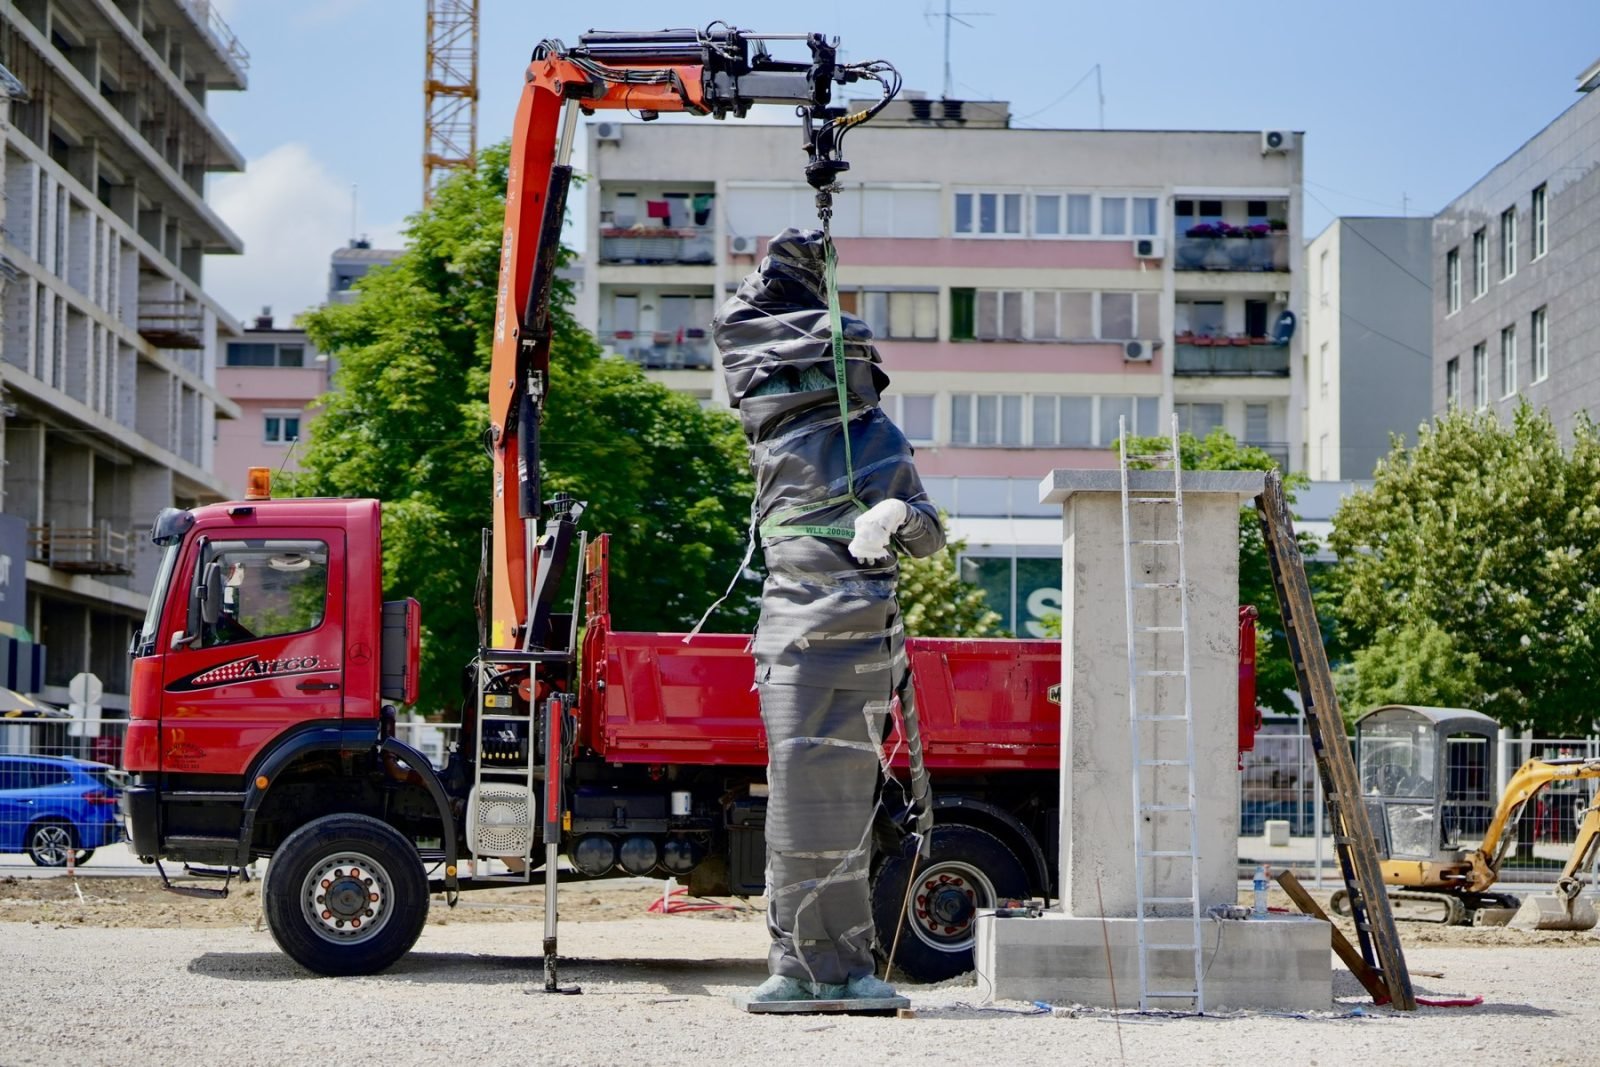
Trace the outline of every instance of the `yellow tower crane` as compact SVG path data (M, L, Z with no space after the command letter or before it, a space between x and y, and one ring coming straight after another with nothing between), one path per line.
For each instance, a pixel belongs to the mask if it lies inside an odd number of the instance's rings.
M439 182L452 171L474 166L476 151L478 84L479 0L427 0L427 23L423 165L423 204L428 204Z

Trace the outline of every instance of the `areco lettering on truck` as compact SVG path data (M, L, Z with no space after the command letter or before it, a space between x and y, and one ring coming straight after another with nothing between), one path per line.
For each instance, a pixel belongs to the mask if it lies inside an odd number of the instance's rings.
M258 656L249 656L207 668L174 682L169 688L175 691L191 691L256 680L338 670L341 666L338 662L324 659L320 654L272 659L264 659Z

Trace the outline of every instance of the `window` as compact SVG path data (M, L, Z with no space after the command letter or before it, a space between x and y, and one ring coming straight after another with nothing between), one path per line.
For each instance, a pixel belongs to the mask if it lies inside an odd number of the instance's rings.
M1540 307L1532 313L1533 354L1533 370L1532 381L1537 382L1543 381L1549 377L1549 354L1548 311L1547 307Z
M1099 336L1103 339L1132 339L1136 337L1135 326L1135 310L1137 294L1129 292L1101 292L1101 312Z
M951 339L1064 341L1125 340L1154 337L1158 303L1156 293L1078 291L1074 290L988 290L952 289L951 294ZM925 311L931 329L934 310L931 306Z
M1446 266L1447 314L1452 314L1459 311L1461 303L1461 281L1459 248L1453 248L1447 253Z
M1473 234L1472 242L1474 275L1474 299L1482 296L1487 292L1488 284L1487 240L1486 230L1480 229Z
M1128 207L1128 199L1123 197L1101 197L1101 234L1105 236L1118 236L1127 235L1129 226L1127 211Z
M996 394L953 394L951 398L951 445L1088 448L1109 445L1117 440L1119 418L1127 418L1131 435L1159 432L1157 415L1159 397L1108 396L1076 396Z
M981 340L1020 340L1024 338L1023 310L1024 306L1024 292L1016 290L977 290L976 295L974 325L974 336Z
M908 440L917 443L934 441L934 396L926 394L901 394L894 398L897 402L898 414L894 420Z
M1460 403L1460 357L1452 357L1446 364L1445 384L1446 390L1446 408L1458 408Z
M1330 273L1330 258L1329 251L1325 249L1319 255L1319 304L1325 307L1329 305L1331 280Z
M1487 346L1486 342L1481 342L1473 348L1474 404L1475 409L1482 409L1488 406L1488 383Z
M1159 234L1158 199L1154 197L1132 197L1132 213L1133 235L1138 236L1155 236Z
M1266 404L1247 404L1245 406L1245 442L1260 445L1270 440L1270 407Z
M1532 192L1532 210L1533 244L1532 259L1537 260L1548 252L1548 191L1546 185L1542 184Z
M1061 194L1039 194L1034 197L1034 232L1036 236L1059 236L1062 232L1062 220L1061 216L1062 198Z
M1019 236L1023 234L1022 213L1023 194L1019 192L958 192L955 196L955 233L959 235L980 236Z
M1329 396L1331 381L1331 370L1330 347L1329 342L1322 342L1319 349L1319 363L1320 395L1325 398Z
M909 339L936 340L938 336L938 293L934 291L905 291L865 290L858 293L841 293L842 304L850 297L855 306L849 308L867 323L876 339Z
M1508 397L1517 392L1517 346L1515 326L1508 326L1501 331L1500 339L1501 375L1502 397Z
M221 588L218 621L201 625L201 648L309 631L320 626L326 613L329 562L328 545L323 541L245 540L212 542L205 547L199 563L203 583L209 588Z
M1159 198L1146 196L1108 195L1051 190L1030 193L1030 236L1047 238L1153 236L1159 235Z
M223 364L232 367L303 367L305 363L305 345L299 343L244 342L232 342L227 345Z
M300 421L302 413L298 411L267 411L264 416L264 442L271 444L285 444L298 441L300 434Z
M1174 410L1178 417L1180 431L1189 433L1197 438L1204 439L1213 429L1224 427L1224 405L1220 403L1205 403L1192 402L1174 404Z
M1517 247L1517 221L1516 210L1514 206L1501 214L1500 221L1501 271L1500 277L1502 281L1514 277L1517 267L1516 261Z
M1330 462L1332 449L1330 433L1325 432L1320 435L1318 444L1319 458L1320 478L1327 481L1330 477L1331 466Z
M1067 234L1075 236L1085 236L1092 234L1092 198L1086 194L1072 194L1067 196Z

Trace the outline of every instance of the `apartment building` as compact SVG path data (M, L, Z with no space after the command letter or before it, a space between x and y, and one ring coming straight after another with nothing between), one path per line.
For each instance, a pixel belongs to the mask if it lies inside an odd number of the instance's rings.
M67 703L67 682L83 670L101 677L107 711L126 708L129 640L145 610L156 558L144 535L160 508L221 499L225 486L211 473L216 425L240 412L214 385L219 339L239 333L239 326L203 289L201 273L204 254L241 252L241 242L204 200L206 174L241 169L244 160L206 111L209 91L245 89L247 54L205 0L8 0L0 3L0 60L12 75L2 104L4 217L0 219L0 384L4 391L0 509L11 527L25 529L24 568L11 559L12 592L20 570L27 586L20 616L0 638L0 664L43 663L40 678L10 676L53 703Z
M922 478L968 544L964 565L1016 633L1034 633L1040 617L1059 608L1059 516L1037 501L1037 482L1053 467L1109 467L1120 419L1137 434L1164 433L1171 412L1199 434L1218 424L1289 462L1300 455L1299 339L1280 319L1300 302L1301 153L1295 132L1097 131L1012 129L1007 103L905 99L850 135L847 171L831 225L839 247L842 304L872 324L892 383L886 407L915 444ZM613 353L640 362L651 376L712 403L725 403L708 325L716 306L759 261L768 237L787 226L816 226L813 192L803 183L801 138L794 125L622 123L607 120L588 127L587 262L578 313Z
M1311 287L1305 316L1306 416L1304 471L1317 480L1369 479L1377 462L1390 451L1390 434L1401 434L1414 443L1418 426L1432 414L1432 218L1345 217L1336 219L1306 247L1306 276Z
M1600 414L1600 306L1594 299L1594 278L1600 268L1600 82L1599 62L1579 76L1579 100L1438 213L1432 224L1432 263L1434 332L1433 409L1439 412L1454 406L1493 411L1504 420L1522 399L1548 411L1564 436L1570 433L1581 413Z
M217 376L218 389L240 406L239 418L218 424L214 469L233 500L244 496L249 467L267 467L275 473L298 471L306 432L316 401L332 388L332 362L316 348L303 328L278 325L269 307L237 339L226 342Z

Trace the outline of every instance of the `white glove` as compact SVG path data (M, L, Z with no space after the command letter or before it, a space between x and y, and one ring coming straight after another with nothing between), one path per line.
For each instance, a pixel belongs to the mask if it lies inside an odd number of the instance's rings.
M884 500L857 516L854 521L855 536L848 546L849 553L860 563L870 563L889 558L894 554L889 546L890 539L909 518L909 507L904 501L892 498Z

